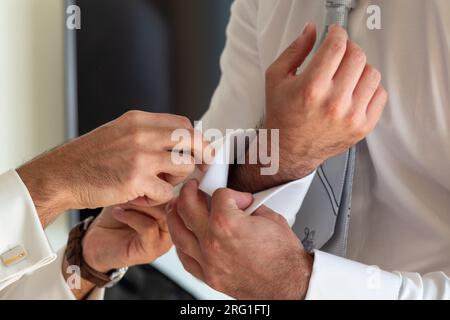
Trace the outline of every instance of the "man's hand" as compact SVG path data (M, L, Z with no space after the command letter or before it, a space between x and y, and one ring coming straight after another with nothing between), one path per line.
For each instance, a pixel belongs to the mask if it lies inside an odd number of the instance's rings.
M114 269L131 266L150 263L165 253L171 248L172 244L166 221L166 214L163 206L155 207L139 207L128 204L122 206L112 207L104 209L102 213L91 225L84 238L82 243L84 260L89 266L97 271L104 273ZM77 298L82 299L94 288L93 284L83 279L81 289L74 289L73 292ZM67 266L67 262L63 267L63 273L67 278L71 274L66 274L64 270Z
M40 157L21 167L17 171L30 192L44 227L59 213L67 209L78 209L104 207L134 201L147 205L155 205L168 202L173 196L173 186L184 180L195 169L195 162L192 156L199 158L205 145L200 134L194 135L194 130L188 118L173 115L153 114L144 112L132 111L92 132ZM175 147L180 148L180 141L173 141L172 132L179 128L190 130L193 141L184 141L183 150L192 152L184 155L188 158L185 164L174 164L170 150ZM194 143L194 139L201 140Z
M324 42L309 63L297 74L298 67L302 65L312 50L316 40L316 31L314 25L308 24L303 33L268 69L266 75L266 115L263 126L267 129L280 129L280 170L278 176L268 177L258 177L259 169L242 166L232 176L233 186L245 191L254 192L306 176L327 159L342 153L367 136L376 126L387 100L387 93L380 83L381 79L380 72L368 64L364 51L348 38L346 31L338 26L332 26ZM255 172L252 177L244 178L251 172ZM257 181L250 184L250 180Z
M314 258L305 252L301 244L283 217L265 207L260 209L252 216L247 215L242 211L252 203L252 195L222 188L213 195L210 213L206 197L198 188L198 183L192 180L185 185L177 201L170 202L167 208L169 229L179 256L186 270L215 289L238 299L303 299L306 295Z

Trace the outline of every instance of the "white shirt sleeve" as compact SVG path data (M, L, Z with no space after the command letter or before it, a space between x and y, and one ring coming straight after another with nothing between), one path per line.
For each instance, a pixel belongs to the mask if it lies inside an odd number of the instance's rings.
M250 207L245 210L245 213L250 214L254 213L260 206L264 205L279 213L286 219L290 226L294 225L297 214L301 206L313 179L315 172L306 177L295 181L294 181L253 194L253 202ZM199 189L211 196L218 189L227 187L229 171L229 163L233 161L234 157L231 151L235 149L231 141L235 140L234 138L239 136L246 135L246 131L240 130L227 135L222 139L215 142L212 145L215 151L214 161L210 164L207 172L203 173L197 169L191 178L195 178L200 181ZM244 148L237 148L237 158L241 157L245 150Z
M75 300L75 297L65 280L62 274L62 265L64 257L65 248L63 248L58 252L57 259L45 267L23 276L20 280L11 285L0 293L0 300ZM104 289L96 288L88 295L87 300L102 300L104 297Z
M220 60L221 74L220 82L214 94L208 110L202 119L203 127L207 129L214 128L223 132L227 129L249 129L254 128L261 123L264 115L265 103L265 70L261 67L257 35L257 25L258 1L252 0L236 0L232 5L230 21L226 30L227 39L225 47Z
M375 266L370 266L335 256L319 251L314 251L315 256L312 275L306 299L311 300L326 300L330 299L347 300L351 300L355 299L362 300L420 300L443 299L450 299L450 278L442 272L435 272L424 275L423 276L417 273L397 272L390 272L384 271Z
M47 239L29 192L16 172L12 170L0 176L0 255L15 247L20 246L24 248L27 254L24 260L16 264L7 266L0 260L0 300L5 299L75 299L71 291L63 278L61 270L64 248L56 256ZM104 290L96 289L89 295L88 299L103 299Z
M43 229L34 205L26 187L23 183L18 175L15 171L10 171L0 176L0 255L3 255L12 249L21 246L26 252L25 259L16 264L12 264L7 266L5 261L0 261L0 291L12 283L21 278L24 274L32 272L50 263L56 259L56 255L51 248Z
M202 119L202 129L218 129L225 135L226 129L255 129L260 123L264 116L265 104L265 71L261 65L257 32L258 1L252 0L237 0L233 3L230 21L227 30L227 42L221 58L221 65L222 75L219 85L214 94L209 109ZM296 215L300 207L314 177L314 173L309 176L268 190L263 191L254 195L255 200L251 207L246 210L250 214L263 204L277 212L281 212L291 226L294 224ZM198 177L201 182L200 188L205 192L211 195L216 189L226 187L228 178L228 164L216 162L204 177ZM216 159L221 158L220 154L216 155ZM229 139L231 135L227 135L225 139ZM231 146L226 143L227 149Z

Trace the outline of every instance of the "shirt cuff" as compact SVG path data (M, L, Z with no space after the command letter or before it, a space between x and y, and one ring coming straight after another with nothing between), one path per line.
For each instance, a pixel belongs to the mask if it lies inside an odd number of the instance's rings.
M254 200L251 206L244 211L248 214L252 214L260 207L264 205L280 214L286 219L290 226L294 225L296 217L314 177L315 171L307 177L294 181L254 194ZM236 154L234 157L234 145L231 141L237 138L241 138L248 135L248 131L238 130L213 143L215 152L215 156L206 174L197 169L192 178L197 178L200 182L199 189L211 196L218 189L228 187L229 164L234 162L236 158L243 158L243 154Z
M308 300L398 300L401 283L401 277L397 274L384 271L375 266L370 266L366 265L322 252L316 250L314 253L314 263L308 291L306 298Z
M2 292L1 292L0 296L2 299L33 300L75 300L75 297L62 274L62 268L64 257L65 248L63 248L58 252L57 259L47 266L25 276ZM96 288L87 296L86 300L103 300L105 289Z
M25 274L32 272L50 263L56 259L56 255L53 251L48 241L31 197L26 187L16 172L12 170L0 176L0 255L1 255L16 247L21 246L26 252L26 258L16 264L7 266L0 261L0 291L19 279Z

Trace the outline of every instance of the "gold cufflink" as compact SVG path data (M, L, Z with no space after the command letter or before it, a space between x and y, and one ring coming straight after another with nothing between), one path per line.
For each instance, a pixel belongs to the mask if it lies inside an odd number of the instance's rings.
M27 253L24 247L20 245L11 249L4 253L0 256L2 263L7 267L9 267L18 263L26 259L27 257Z

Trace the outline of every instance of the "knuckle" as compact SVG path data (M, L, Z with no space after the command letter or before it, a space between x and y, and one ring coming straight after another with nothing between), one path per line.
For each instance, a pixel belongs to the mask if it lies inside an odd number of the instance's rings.
M134 146L139 148L145 146L147 141L147 138L144 132L137 128L133 128L130 134L131 134L131 141Z
M188 118L184 116L177 116L179 117L180 127L191 128L192 128L192 124L189 118Z
M205 248L206 252L207 252L214 255L221 250L221 245L219 241L217 239L213 238L209 238L205 243Z
M277 68L275 63L274 63L268 67L265 74L266 82L270 84L273 78L274 79L276 77L277 73Z
M229 189L225 188L220 188L215 191L214 192L212 196L213 200L215 198L226 198L231 197L231 191Z
M371 68L371 76L374 82L378 84L380 83L381 79L382 75L381 77L381 72L378 70L372 67Z
M141 115L142 111L134 110L133 110L126 112L123 116L123 118L133 123L137 121Z
M379 86L382 77L380 71L371 66L368 66L368 75L371 88L371 89L375 89Z
M361 129L361 124L360 115L354 110L347 115L346 120L346 126L351 132L358 133Z
M355 131L354 138L355 136L355 143L360 141L366 137L370 132L371 130L369 126L367 125L361 125L363 126L359 126Z
M228 235L232 233L233 227L233 225L231 219L227 216L225 212L215 212L211 219L211 227L212 231L216 234L224 234Z
M340 97L336 97L336 98L330 100L326 105L326 115L332 120L340 120L342 117L343 110L345 105L344 100L343 102L344 99Z
M314 82L313 82L306 86L307 87L303 90L302 95L303 95L303 99L305 102L307 104L315 102L318 97L319 93L319 86Z
M346 50L347 46L347 37L339 36L332 38L330 45L330 51L336 54L340 54Z
M174 123L177 127L181 128L192 129L193 127L191 122L190 119L184 116L171 114L163 114L162 116L166 117Z
M359 46L355 46L352 51L352 58L355 63L360 64L365 64L367 61L367 57L365 53Z
M370 131L368 126L363 122L355 119L356 120L353 120L349 126L351 126L351 129L353 133L353 137L355 138L355 142L357 142L363 139Z

